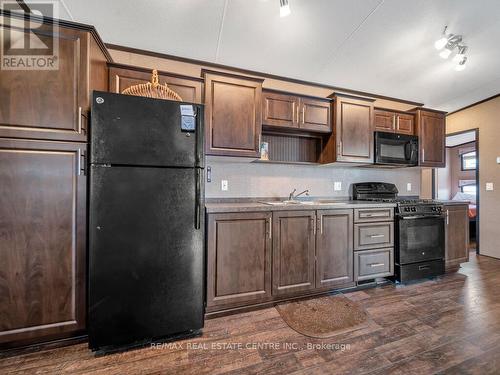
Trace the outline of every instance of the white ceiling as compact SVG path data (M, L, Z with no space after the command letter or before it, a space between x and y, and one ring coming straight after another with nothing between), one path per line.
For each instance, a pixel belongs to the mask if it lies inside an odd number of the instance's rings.
M446 147L452 147L475 141L476 138L476 134L475 130L472 131L458 134L454 135L446 136Z
M425 103L429 107L452 111L500 92L500 49L497 45L500 38L500 0L290 0L292 14L285 18L279 18L279 0L152 0L139 2L135 0L61 0L61 18L94 25L105 42L228 65L247 69ZM433 45L446 24L450 32L464 35L464 41L469 47L467 70L456 72L451 61L441 59Z

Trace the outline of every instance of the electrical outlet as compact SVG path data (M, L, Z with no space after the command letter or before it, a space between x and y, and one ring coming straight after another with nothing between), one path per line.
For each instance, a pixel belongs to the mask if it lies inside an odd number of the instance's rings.
M342 183L337 181L338 182L334 182L334 191L341 191L342 189Z
M221 190L223 191L227 191L228 189L228 180L221 180Z
M493 191L494 189L494 184L491 182L487 182L486 185L486 191Z
M412 191L412 184L411 183L407 183L407 185L406 189L408 192Z

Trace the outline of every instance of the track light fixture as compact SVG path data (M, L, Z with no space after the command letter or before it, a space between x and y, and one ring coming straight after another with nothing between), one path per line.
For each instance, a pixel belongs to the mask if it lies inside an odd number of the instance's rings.
M289 5L289 0L280 0L280 17L282 18L287 16L291 14L290 3Z
M455 70L459 71L464 70L467 59L466 53L468 49L468 47L462 44L463 35L458 35L447 33L447 26L445 26L442 35L439 39L435 41L434 45L437 50L440 50L439 56L444 59L448 59L453 52L457 51L453 58L453 62L457 63Z

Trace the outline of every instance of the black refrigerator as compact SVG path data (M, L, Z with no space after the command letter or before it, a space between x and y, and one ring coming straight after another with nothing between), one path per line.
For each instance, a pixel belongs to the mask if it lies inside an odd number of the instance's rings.
M203 105L94 91L91 110L90 181L89 212L88 324L89 346L94 351L109 352L150 343L192 336L200 333L204 323L204 152Z

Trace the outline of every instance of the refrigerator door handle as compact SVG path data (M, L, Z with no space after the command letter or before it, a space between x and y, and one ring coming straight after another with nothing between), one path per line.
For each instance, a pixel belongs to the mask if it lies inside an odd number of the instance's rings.
M196 196L195 199L195 229L200 229L201 223L201 196L202 192L201 189L201 185L202 181L200 180L204 177L202 175L202 171L200 168L196 168L196 179L195 192Z
M203 142L203 137L201 133L200 132L200 110L199 106L197 107L196 108L196 115L195 119L196 123L196 131L195 136L196 134L195 149L195 166L199 167L203 167L202 162L202 153L204 145L203 146L202 140Z

